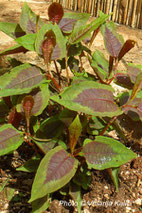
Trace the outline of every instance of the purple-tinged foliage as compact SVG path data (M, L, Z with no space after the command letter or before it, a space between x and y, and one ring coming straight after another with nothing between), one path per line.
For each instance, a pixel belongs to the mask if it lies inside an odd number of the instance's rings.
M9 154L9 153L14 151L15 150L23 143L22 134L10 124L5 124L0 127L0 156L2 155Z
M117 105L115 105L113 99L113 95L111 91L105 90L98 88L100 89L91 89L91 88L83 91L72 101L76 103L77 103L83 106L87 106L88 107L94 111L99 112L103 112L101 113L105 112L103 111L112 112L117 110Z
M133 40L128 39L124 44L121 49L118 56L118 61L120 61L124 55L134 47L136 42Z
M22 27L22 30L28 34L30 33L33 34L31 33L36 33L41 27L43 24L43 23L39 17L35 14L27 4L26 2L25 2L22 8L22 12L20 16L20 24L19 22L21 29Z
M113 58L117 58L119 54L124 42L122 36L121 36L117 33L116 32L116 28L113 22L109 22L107 23L103 25L102 24L101 30L104 40L105 46L110 56L115 57Z
M48 152L42 160L37 171L32 188L32 193L31 198L29 202L32 202L37 199L42 197L49 193L53 192L67 184L71 179L74 175L77 169L78 165L78 161L72 156L64 150L61 146L57 146L57 147Z
M76 19L66 18L62 18L64 19L61 19L60 23L58 25L60 28L62 32L67 33L71 32L72 31L74 26L77 21Z
M53 24L56 23L58 24L62 18L64 14L64 11L62 5L58 3L55 2L53 3L49 6L48 10L49 22L50 20Z
M122 47L122 44L121 43L117 38L111 31L107 26L105 29L105 33L106 47L109 52L109 54L113 57L117 58Z
M87 162L89 162L91 164L97 164L102 165L106 163L107 162L111 161L112 157L113 157L118 153L116 153L106 144L100 142L94 141L90 143L89 143L84 146L83 152L86 158Z
M104 170L102 169L117 167L136 157L136 156L132 151L127 148L122 144L116 140L113 139L108 137L101 136L97 136L93 141L89 139L86 139L84 142L83 150L83 154L86 159L87 165L88 163L89 168L95 168L93 169Z
M113 91L110 86L100 84L93 81L86 81L84 80L80 82L75 84L74 84L66 89L64 92L62 92L60 96L53 96L51 99L60 104L66 107L71 110L88 114L98 116L105 116L112 117L115 115L121 114L122 113L120 109L116 104L113 99Z
M51 58L53 51L53 50L56 45L56 37L53 31L51 30L47 32L45 36L45 39L42 44L42 50L45 63L45 64L49 65L47 64L51 63ZM57 58L59 57L58 55Z

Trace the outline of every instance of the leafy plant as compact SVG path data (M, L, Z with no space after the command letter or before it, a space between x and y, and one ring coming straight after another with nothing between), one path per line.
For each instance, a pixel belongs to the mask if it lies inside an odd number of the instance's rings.
M52 3L48 9L49 20L46 24L24 2L19 24L11 23L0 23L0 30L16 40L17 44L10 48L0 52L0 56L30 51L34 51L45 61L46 69L27 63L15 66L15 63L11 63L12 69L4 74L0 75L0 120L1 124L0 131L0 156L8 154L19 148L24 141L35 149L35 155L21 167L16 170L35 172L35 178L32 186L31 197L29 201L32 205L34 213L43 211L48 208L53 193L59 190L61 194L69 195L80 203L77 207L79 213L81 210L81 188L87 190L91 182L90 169L103 170L107 168L118 191L118 168L123 164L135 158L136 154L126 147L120 142L107 136L106 133L115 128L112 124L116 121L118 117L124 113L136 120L142 120L142 73L141 68L133 65L127 65L127 70L123 72L118 71L118 64L125 54L134 47L135 41L130 40L124 41L121 35L117 33L113 22L106 22L109 16L100 12L98 18L88 24L89 14L81 13L64 13L62 6L58 3ZM89 49L99 31L101 31L106 49L109 55L109 60L97 49L93 52ZM112 81L128 89L128 93L121 93L117 96L114 95L114 90L111 85ZM82 57L85 57L89 62L94 73L91 75L85 70L82 61ZM26 128L24 132L18 130L22 119L25 119ZM66 78L61 74L64 69L66 73ZM72 72L73 78L69 77ZM54 65L54 71L52 71Z

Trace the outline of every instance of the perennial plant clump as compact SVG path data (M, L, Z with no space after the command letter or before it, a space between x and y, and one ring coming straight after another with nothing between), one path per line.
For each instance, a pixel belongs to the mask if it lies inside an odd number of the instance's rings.
M32 212L42 212L47 209L50 204L49 201L57 190L62 194L66 193L76 201L81 203L81 189L87 190L91 182L91 169L102 170L107 169L111 176L118 191L118 170L121 165L135 158L136 154L125 146L120 142L112 138L107 136L108 132L115 129L114 123L120 115L127 114L132 120L142 120L142 93L141 88L142 76L141 65L127 64L127 70L119 72L118 68L118 64L125 54L134 47L136 41L130 40L124 41L122 36L117 33L114 23L107 20L109 16L100 12L98 17L88 25L89 14L69 12L65 14L62 6L58 3L53 3L49 6L48 13L49 19L44 23L29 7L26 3L24 3L19 23L8 23L0 22L0 30L16 40L17 44L1 52L0 56L30 51L34 51L43 59L46 66L45 70L32 64L26 63L24 64L9 57L12 69L0 74L0 156L11 153L19 147L25 142L35 150L35 155L21 167L17 170L32 172L36 173L32 187L31 196L29 201L32 205ZM100 31L104 40L104 44L109 56L109 60L106 59L103 53L96 49L93 53L91 50L91 46ZM127 91L114 96L114 90L111 84L113 82L127 89ZM82 61L82 57L85 57L94 73L90 74L84 68ZM19 130L23 118L27 124L24 132ZM81 210L81 205L77 205L79 213ZM62 70L65 70L66 76L62 75ZM73 78L69 77L72 72Z

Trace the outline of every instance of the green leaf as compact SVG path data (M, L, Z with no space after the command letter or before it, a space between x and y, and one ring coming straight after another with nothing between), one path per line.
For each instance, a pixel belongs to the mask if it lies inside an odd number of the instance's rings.
M49 84L45 83L43 84L38 88L34 89L29 95L31 95L34 101L34 104L31 111L31 117L32 115L36 116L40 115L47 106L48 105L49 97L49 90L48 85ZM25 95L23 95L19 97L17 107L16 105L17 112L25 113L24 112L24 110L22 104L22 100L24 99Z
M32 138L32 140L35 144L36 142L36 144L42 152L46 154L48 152L52 149L56 147L58 145L60 145L60 143L63 143L62 141L54 139L41 139L41 137L39 141L39 138ZM62 148L66 149L66 145L64 144L65 146Z
M109 64L107 60L105 58L103 53L98 50L97 50L93 53L91 66L95 69L95 71L101 79L105 79L108 75Z
M100 16L89 24L86 25L86 24L79 27L75 27L73 31L69 37L69 42L70 44L74 44L80 42L84 39L90 36L91 32L95 30L108 19L109 16L105 14L101 13L100 12Z
M86 163L85 166L83 165L80 170L81 171L78 171L73 179L73 182L81 187L85 190L88 190L92 182L91 172L88 176L89 169L88 171L88 169Z
M4 189L4 193L7 200L10 201L11 201L15 194L15 190L16 192L15 188L5 187Z
M37 142L34 141L39 148L46 154L48 152L52 149L55 148L56 144L57 146L57 141L51 140L53 141L47 142L41 142L35 141Z
M62 59L64 56L65 58L66 52L66 40L57 24L54 24L50 23L48 24L44 24L37 34L36 40L35 43L35 48L36 52L40 55L43 55L42 46L43 42L45 39L46 34L47 32L52 30L56 37L56 45L53 50L51 58L51 60Z
M70 188L69 195L70 193L70 195L76 203L78 205L76 206L77 208L78 213L81 213L82 204L81 206L82 202L81 191L81 187L80 186L73 183L71 183Z
M106 137L102 136L96 136L95 140L93 141L89 139L87 139L84 141L83 150L83 154L85 158L89 168L93 168L99 170L103 170L109 168L118 167L126 163L130 160L134 159L137 155L118 141L111 138Z
M25 164L20 167L16 169L17 171L30 172L31 173L32 172L36 172L41 160L42 159L38 156L35 156L33 157L26 162L24 163Z
M67 126L65 127L69 127L71 124L73 120L77 114L76 112L68 110L69 109L63 109L63 110L59 115L59 120L60 120Z
M75 119L73 121L69 127L69 131L70 145L71 153L75 152L74 151L74 149L76 145L80 135L82 131L82 127L79 117L79 115L77 115Z
M65 13L62 19L65 18L73 19L77 21L74 27L76 28L83 25L84 24L86 24L90 17L90 14L86 13L80 13L72 12L69 12Z
M112 168L111 171L111 177L116 188L116 191L119 192L119 179L118 178L119 168Z
M61 134L63 131L65 126L63 122L57 117L59 116L54 116L49 118L45 120L44 120L40 126L40 127L36 133L36 137L39 138L46 138L44 139L56 138L61 135Z
M14 39L24 35L26 33L24 32L23 31L19 25L20 24L14 23L4 22L0 22L0 30L9 36Z
M3 181L0 185L0 194L2 192L8 183L8 182L10 178L7 178L7 179Z
M50 205L49 195L45 195L45 196L32 202L32 213L43 213Z
M56 191L68 183L74 175L77 169L78 165L78 161L74 158L68 153L60 146L57 146L57 147L48 152L42 160L37 171L33 184L32 189L30 202L31 202L44 196L55 191Z
M0 100L0 119L5 117L8 112L9 112L9 108L8 107L3 100Z
M100 84L93 81L83 81L72 85L65 90L65 91L58 95L54 96L51 97L52 100L66 107L71 110L97 116L105 116L112 117L118 115L122 113L118 106L115 103L113 99L113 89L109 86Z
M0 156L7 154L10 154L8 153L12 152L18 148L23 142L23 137L21 136L23 136L21 132L20 132L16 129L10 124L5 124L0 127Z
M103 131L104 128L106 127L107 123L106 121L99 117L92 116L89 120L88 126L87 129L87 133L93 135L99 135L99 133ZM106 131L106 132L111 130L111 125Z
M28 34L29 33L36 33L40 28L43 24L43 22L39 18L31 9L26 2L25 2L22 8L22 12L20 16L20 25L23 30Z
M28 93L34 88L38 87L39 86L45 81L46 81L39 68L35 66L31 66L30 64L25 64L21 65L12 69L9 73L7 73L2 76L0 76L0 83L1 81L0 89L1 87L0 93L0 97L4 97L9 96L21 94Z
M29 35L25 35L16 39L15 41L26 49L32 51L36 50L35 49L34 46L36 35L37 34L27 34Z

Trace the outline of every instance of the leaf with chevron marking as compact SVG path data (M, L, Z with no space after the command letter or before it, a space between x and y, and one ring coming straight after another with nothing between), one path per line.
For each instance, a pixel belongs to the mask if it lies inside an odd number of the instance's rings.
M77 169L78 165L78 161L72 156L64 150L61 146L58 146L48 152L42 160L39 166L33 183L30 202L40 198L61 188L69 182L74 175Z
M91 168L92 168L100 170L108 169L106 168L118 167L123 164L134 158L136 158L136 154L134 153L119 142L118 141L111 138L106 137L102 136L97 136L94 141L87 139L84 141L83 152L85 158L90 169Z
M22 139L23 134L21 133L10 124L5 124L0 127L0 156L7 154L8 154L13 151L17 149L23 142L23 137Z

